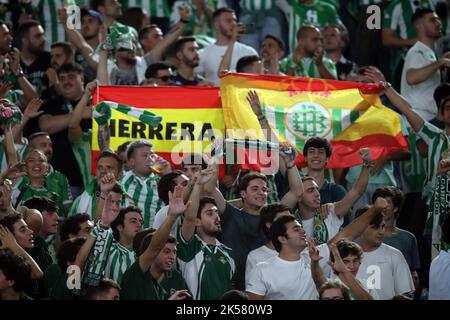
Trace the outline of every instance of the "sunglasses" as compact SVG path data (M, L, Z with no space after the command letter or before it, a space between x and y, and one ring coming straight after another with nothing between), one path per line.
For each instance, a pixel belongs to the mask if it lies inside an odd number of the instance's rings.
M158 79L161 80L164 82L168 82L169 80L174 81L175 79L176 78L172 75L168 76L164 76L156 78Z

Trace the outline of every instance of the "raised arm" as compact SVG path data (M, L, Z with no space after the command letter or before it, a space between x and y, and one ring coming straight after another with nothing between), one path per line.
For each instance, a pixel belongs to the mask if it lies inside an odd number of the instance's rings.
M225 53L219 65L219 67L217 71L217 75L220 79L223 70L230 70L231 68L231 62L235 44L238 40L240 35L244 30L245 29L243 24L238 24L233 27L232 33L231 40L229 43Z
M0 225L0 240L3 247L8 249L17 255L24 257L30 266L32 271L31 275L31 279L36 280L42 279L44 275L38 264L36 262L17 242L14 236L9 229L2 225Z
M363 165L359 176L356 182L353 186L351 190L345 195L343 199L336 203L335 208L335 213L337 217L342 217L349 213L354 203L363 195L366 190L368 184L370 173L370 152L368 148L364 148L359 151L360 156L363 161Z
M25 106L33 99L37 99L39 97L34 88L25 76L21 75L20 70L20 52L17 48L13 48L8 54L10 61L10 68L12 72L16 78L19 86L23 93L22 97L20 98L20 102L21 106Z
M391 47L400 48L413 46L417 41L417 38L405 39L403 39L397 36L396 31L396 30L388 28L383 28L382 31L382 41L384 46Z
M336 244L332 243L329 246L331 252L334 258L334 262L329 261L328 263L333 270L338 273L339 278L344 284L348 286L354 297L358 300L374 300L370 294L352 274L343 261L337 248Z
M370 223L373 218L387 207L387 201L383 198L377 198L373 206L360 216L352 221L351 223L344 228L335 236L327 242L328 244L335 243L342 239L346 239L352 241L361 235Z
M171 28L164 37L150 52L145 54L150 56L152 62L161 61L164 53L167 49L170 46L181 36L186 26L187 25L181 21L188 21L190 18L191 10L184 10L184 8L181 8L180 13L180 21Z
M401 96L391 85L385 82L384 75L380 71L373 68L368 68L365 74L369 79L375 83L380 83L385 86L385 94L389 99L394 106L406 117L411 126L416 132L420 131L424 124L424 121L419 114L412 110L412 108L408 101Z
M106 28L105 27L101 27L101 31L100 32L101 36L100 43L101 43L100 47L99 60L97 68L97 79L99 80L99 84L102 85L109 85L110 83L110 77L108 73L108 58L109 50L106 49L109 40Z
M202 170L195 181L195 183L189 199L190 204L184 215L184 218L182 226L182 233L183 237L186 241L190 241L193 236L195 232L196 221L199 205L199 201L203 190L203 186L210 180L214 180L216 171L213 167L209 167L206 169Z
M225 211L227 201L225 199L220 191L217 187L217 184L219 172L219 166L220 165L216 164L211 165L215 168L215 173L214 173L212 178L204 185L204 192L214 198L220 215L221 214Z
M320 266L319 261L323 259L323 258L319 253L318 249L316 247L316 242L313 238L308 241L308 250L311 261L311 271L312 277L316 287L316 288L318 292L320 288L327 280L327 279L321 267Z
M292 154L287 154L280 150L280 157L282 157L286 168L289 186L289 190L283 197L280 202L285 205L293 209L297 205L299 197L303 192L303 184L297 168L294 161Z
M67 36L68 41L72 43L78 50L87 62L90 68L97 69L97 61L93 60L91 56L95 48L92 48L87 42L78 30L74 29L69 29L67 23L67 13L66 8L59 8L58 13L59 19L64 29Z
M159 252L163 249L168 238L171 230L178 217L184 212L185 212L188 207L189 206L184 204L182 195L183 187L179 186L176 186L173 193L169 191L169 207L167 217L163 224L158 229L153 236L151 243L140 257L139 260L139 264L142 271L144 272L148 271Z
M81 138L82 134L81 122L83 118L83 113L84 113L90 98L94 90L97 86L97 81L92 81L86 85L85 89L82 96L80 100L77 104L74 111L70 114L71 116L69 120L68 127L68 139L71 141L77 141Z
M101 178L100 183L100 196L96 197L96 210L94 220L95 222L99 221L102 217L107 197L117 182L116 178L113 173L109 173L107 174ZM118 204L119 208L120 206L120 201Z
M24 110L21 122L12 128L13 140L16 142L22 141L21 140L23 134L23 130L25 126L29 121L30 120L37 117L38 116L43 113L43 111L39 111L40 107L41 107L43 102L40 99L36 98L31 99L28 104Z

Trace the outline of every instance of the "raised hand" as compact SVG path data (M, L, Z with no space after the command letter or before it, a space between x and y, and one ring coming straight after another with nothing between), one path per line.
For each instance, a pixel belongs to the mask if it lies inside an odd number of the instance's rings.
M10 62L9 64L10 68L13 73L13 74L17 74L19 72L20 62L20 56L21 56L20 52L17 48L13 48L7 55Z
M450 159L443 159L445 160L441 160L439 164L439 174L442 175L448 175L450 178Z
M329 215L331 211L332 206L333 208L333 203L328 203L321 205L320 210L320 214L322 218L322 219L326 220Z
M94 91L97 86L97 81L94 80L94 81L89 82L85 87L84 95L88 97L91 97Z
M57 11L58 17L61 24L66 25L68 18L68 17L67 13L66 8L58 8Z
M245 32L245 25L241 23L239 23L235 25L232 30L232 35L231 37L232 41L237 41L239 38L241 34Z
M333 255L334 258L334 262L330 261L328 261L328 265L336 272L339 274L342 273L349 272L349 270L343 261L337 248L336 244L332 243L329 246L330 250Z
M33 98L28 104L26 108L23 113L24 119L32 119L38 116L44 112L45 111L39 111L43 103L43 102L41 99L37 98Z
M316 65L319 66L323 65L323 61L324 51L320 48L318 48L313 54L313 59Z
M371 154L369 148L363 148L359 150L359 155L361 159L362 159L364 163L367 163L371 161Z
M117 182L117 181L113 173L108 173L100 179L100 191L105 194L110 192L114 186Z
M316 240L313 238L311 238L308 242L308 250L311 261L316 262L317 262L323 259L322 255L321 257L318 250L316 247Z
M14 236L6 226L0 225L0 239L3 248L12 249L16 246L18 245L16 240Z
M371 170L372 175L379 176L381 173L387 162L387 158L385 157L381 158L380 158L374 161L373 162L373 167Z
M388 203L385 198L379 197L375 200L374 207L380 211L382 211L386 209L388 205Z
M202 170L201 171L196 178L196 183L199 185L203 185L210 181L213 176L214 178L215 171L216 173L216 168L211 165L209 165L206 169Z
M2 82L0 85L0 99L4 97L9 90L13 88L13 84L6 82Z
M370 66L365 70L364 74L366 77L374 83L379 83L385 87L387 86L386 80L384 75L379 69L372 66Z
M17 163L10 165L8 165L8 168L3 172L0 174L1 179L7 179L14 180L20 177L21 176L25 176L26 174L26 172L20 172L21 167L25 165L25 163L21 162L17 162Z
M248 101L254 113L257 117L263 116L260 100L258 94L253 90L249 90L247 97L247 101Z
M184 204L183 195L183 189L185 189L181 186L175 186L174 192L169 191L169 204L168 215L173 215L177 217L184 213L188 207L190 203Z

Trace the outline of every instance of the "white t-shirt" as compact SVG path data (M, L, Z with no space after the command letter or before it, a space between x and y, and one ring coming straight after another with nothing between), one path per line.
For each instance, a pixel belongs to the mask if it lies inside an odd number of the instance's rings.
M248 281L252 272L258 263L263 262L278 255L277 251L269 248L265 245L253 250L248 254L246 262L245 276L246 286L248 283Z
M429 300L450 300L450 252L446 252L441 250L438 256L434 258L432 262L430 267L429 284Z
M314 282L312 278L310 261L307 249L301 252L301 258L296 261L289 261L281 259L278 255L263 262L258 263L251 274L246 285L246 291L259 295L264 296L266 300L317 300L318 294ZM329 250L327 244L317 246L319 253L323 258L319 263L322 268L325 268L329 259Z
M208 46L199 52L199 65L195 70L200 73L202 72L205 74L205 78L214 82L215 85L218 86L220 82L217 73L222 59L228 47L229 46L219 46L215 44ZM236 42L234 46L230 67L230 71L235 71L237 63L239 59L245 56L254 55L258 55L258 53L251 47L238 42Z
M157 229L159 229L166 219L167 218L169 206L167 205L163 207L157 212L157 213L154 218L152 228ZM182 224L181 217L182 216L178 217L171 230L171 235L176 237L178 233L177 234L178 229Z
M364 282L367 288L375 290L381 300L389 300L397 295L414 291L414 286L413 281L409 267L402 253L398 250L386 244L382 243L380 247L373 251L363 253L362 262L358 271L357 278Z
M414 85L409 85L406 80L406 71L412 68L416 69L424 67L437 61L434 51L423 43L418 40L415 45L409 49L405 59L401 80L401 94L411 105L414 111L415 111L428 122L435 117L438 110L435 102L433 98L433 94L436 88L440 83L440 71L436 70L429 78L422 82Z
M380 300L380 299L375 289L369 289L366 285L366 281L364 281L358 278L356 278L356 279L363 288L372 296L374 300ZM333 272L330 278L330 279L338 281L344 284L345 285L339 277L339 276L334 273ZM354 296L350 290L350 295L352 299L352 300L356 300Z
M324 221L327 228L329 237L328 240L332 239L339 232L340 228L344 221L343 217L338 217L335 212L335 204L330 205L328 217ZM313 237L314 233L314 217L306 220L302 219L301 223L306 233L307 240Z

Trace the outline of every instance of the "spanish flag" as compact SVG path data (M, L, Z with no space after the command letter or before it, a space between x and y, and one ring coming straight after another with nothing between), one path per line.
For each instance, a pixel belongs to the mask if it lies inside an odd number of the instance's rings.
M299 155L296 161L305 164L301 152L307 139L316 136L329 140L333 148L333 154L328 164L328 168L342 168L354 166L362 163L357 151L364 147L369 147L374 160L402 150L407 150L407 142L402 133L399 114L382 105L378 95L383 88L376 84L367 84L317 79L261 75L235 74L231 73L221 78L220 89L225 123L228 138L266 140L258 120L246 99L249 90L254 90L258 93L262 106L263 112L268 120L270 126L280 141L288 141L297 151Z
M154 151L167 160L176 165L180 164L183 154L191 152L202 153L211 151L211 142L216 137L222 137L225 131L222 108L218 88L214 87L167 87L123 86L99 86L93 94L93 104L97 105L102 103L109 104L125 105L127 109L133 108L134 115L126 114L119 108L110 108L111 117L109 121L110 131L110 145L112 150L116 150L121 144L138 139L150 140L154 146ZM92 171L95 172L96 164L94 160L99 154L99 148L97 138L98 126L97 122L93 120L92 149ZM151 115L151 120L156 120L152 126L141 118L144 114ZM141 110L140 117L135 116Z

